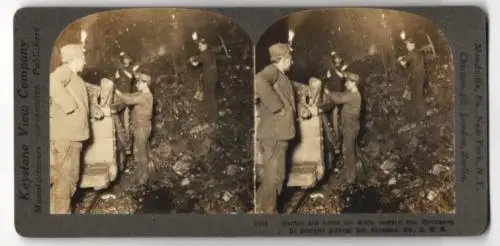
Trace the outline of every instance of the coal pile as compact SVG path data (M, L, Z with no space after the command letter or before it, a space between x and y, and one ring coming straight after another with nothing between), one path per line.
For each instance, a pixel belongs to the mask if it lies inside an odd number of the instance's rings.
M154 9L138 11L115 11L87 17L69 26L56 43L56 47L79 40L80 31L84 29L87 33L86 46L87 65L82 74L86 81L97 84L102 77L112 78L119 63L118 54L123 51L130 55L141 71L152 76L151 88L154 98L154 109L150 156L155 169L147 186L130 188L123 196L113 197L111 189L103 192L82 191L76 203L76 211L84 213L245 213L253 209L253 91L252 44L245 32L228 19L211 13L192 10ZM193 32L206 39L210 48L216 50L219 78L217 92L218 108L218 119L215 126L208 125L204 117L204 104L193 98L202 73L201 69L190 66L187 58L200 54L192 38ZM130 169L120 174L120 182L128 182L134 172L132 159L128 161ZM58 49L54 49L52 67L59 66ZM227 48L227 55L221 40Z
M265 57L268 46L277 40L286 40L287 30L292 29L296 33L293 45L294 64L290 73L292 80L306 82L309 77L325 78L327 70L332 62L325 62L331 51L337 51L348 65L347 71L358 73L361 79L359 88L363 98L359 141L360 149L359 154L367 168L366 173L361 173L357 185L347 187L343 185L322 184L306 194L309 198L297 212L306 213L455 213L455 185L453 139L453 84L452 79L453 69L449 46L445 37L431 22L418 16L396 11L349 9L332 11L328 10L308 11L293 15L271 26L268 32L262 36L261 41L257 46L257 71L266 65ZM422 50L425 56L427 79L424 92L426 115L420 120L412 120L412 114L415 109L411 102L411 92L408 82L408 73L397 64L396 57L403 55L407 52L399 34L403 30L414 39L418 50L429 45L427 37L431 39L437 56L428 50ZM297 192L289 198L285 198L285 208L293 207L300 199L302 192Z
M366 98L364 106L366 113L362 121L362 130L360 134L360 155L368 169L360 174L358 184L353 186L323 185L310 194L310 199L300 208L299 213L437 213L441 214L454 213L455 209L453 132L452 123L452 111L449 103L452 93L452 82L446 74L450 74L450 64L439 62L445 59L436 58L426 63L429 85L425 91L426 101L426 116L420 121L412 120L412 106L407 94L411 93L402 79L404 75L392 73L387 76L381 73L370 74L361 86L363 94ZM290 206L297 202L300 196L298 192L288 203Z
M252 115L253 109L251 94L252 82L251 77L252 71L248 62L242 61L227 60L222 59L219 65L219 71L220 83L217 91L219 115L216 128L212 128L204 122L203 113L203 105L192 99L195 93L194 84L199 77L199 73L192 71L182 75L177 79L172 76L161 76L155 88L155 97L158 101L156 108L154 135L152 139L152 151L159 169L165 171L158 174L156 178L157 182L153 185L152 190L145 193L145 197L159 196L158 204L163 204L162 199L167 196L171 198L173 212L187 212L186 205L195 212L208 213L224 213L228 212L243 213L252 209L253 187L252 135L253 119ZM152 202L142 203L142 212L149 212ZM168 190L168 192L158 193L159 189ZM174 211L178 206L182 211Z
M248 93L252 88L252 70L248 61L221 60L219 67L220 84L217 91L219 116L216 128L211 128L205 122L203 115L203 105L193 99L195 92L194 85L200 74L193 70L179 76L159 74L152 77L160 78L152 86L155 99L155 106L150 156L159 171L153 175L151 185L143 189L136 189L123 198L108 200L93 208L93 212L103 209L112 212L120 202L131 200L136 202L128 202L129 208L120 210L135 213L188 213L192 212L207 213L245 213L253 208L253 176L252 141L253 115L252 94ZM90 202L83 202L82 206L89 206ZM122 179L128 178L125 173Z

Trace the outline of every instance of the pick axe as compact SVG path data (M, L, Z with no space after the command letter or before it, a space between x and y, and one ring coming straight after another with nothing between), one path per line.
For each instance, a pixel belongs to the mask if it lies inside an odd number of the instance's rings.
M437 55L436 57L435 47L431 39L427 33L426 35L428 42L428 44L420 48L421 51L431 51L433 55L433 58L436 59Z
M231 55L230 55L228 50L222 37L219 35L218 37L221 43L221 46L224 51L227 58L231 58ZM198 42L199 37L198 36L197 32L196 31L192 33L192 39L195 43ZM216 50L217 50L221 47L217 47Z
M231 55L230 55L223 39L220 35L218 36L221 43L223 49L227 58L231 58Z
M433 58L436 59L437 55L436 57L435 47L429 35L427 33L426 35L428 42L428 44L424 46L419 49L421 51L430 52L428 51L432 52ZM405 39L407 39L405 31L403 30L400 34L401 39L406 42L407 40Z

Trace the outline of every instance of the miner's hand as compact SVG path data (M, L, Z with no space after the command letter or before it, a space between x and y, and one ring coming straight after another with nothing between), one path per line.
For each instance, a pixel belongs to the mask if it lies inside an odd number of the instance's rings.
M301 110L301 118L304 119L308 119L312 117L312 114L310 110L306 107L302 107Z
M190 57L189 60L189 61L193 66L197 66L199 63L196 59L196 57L192 56L194 57Z
M323 102L325 103L319 103L316 105L318 108L318 112L322 112L321 113L329 109L331 105L331 103L327 102Z
M93 118L98 120L102 120L100 119L104 118L104 112L98 108L96 108L95 107L94 112Z

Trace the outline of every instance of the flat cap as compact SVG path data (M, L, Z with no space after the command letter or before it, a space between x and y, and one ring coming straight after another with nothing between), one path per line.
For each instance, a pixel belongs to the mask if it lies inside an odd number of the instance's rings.
M73 60L73 59L80 58L84 57L84 49L82 45L80 44L70 44L63 46L60 50L62 62L69 62Z
M403 41L406 43L415 43L415 39L412 37L408 37Z
M355 83L359 82L360 78L361 77L357 74L349 72L345 72L344 75L346 79L347 80L357 82Z
M138 76L138 80L144 82L148 84L150 84L152 79L151 76L148 75L144 73L140 73L136 76Z
M123 60L127 59L132 60L131 56L124 52L121 52L120 55Z
M203 44L207 44L207 42L205 38L201 38L197 40L198 43Z
M291 48L289 44L283 43L278 43L271 45L269 48L269 52L270 58L272 61L276 61L282 58L287 57L291 57Z

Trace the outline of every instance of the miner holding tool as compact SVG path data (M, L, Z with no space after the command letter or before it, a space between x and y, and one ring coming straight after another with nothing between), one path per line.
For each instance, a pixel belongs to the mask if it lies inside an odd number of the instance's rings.
M423 55L420 51L415 49L415 43L411 38L405 43L409 53L408 56L408 60L410 72L410 80L409 78L411 93L411 98L412 104L415 108L414 112L414 116L415 120L420 119L425 115L425 103L423 95L423 90L424 84L426 80L426 73L424 63L424 59Z
M83 142L89 139L90 135L89 122L89 113L92 118L101 119L104 115L97 105L91 104L87 89L87 83L77 74L82 71L86 63L83 46L79 44L69 44L64 46L60 49L61 57L63 64L54 70L50 75L50 112L50 136L51 162L51 187L50 191L51 199L50 208L51 214L71 214L70 208L71 200L76 190L80 174L80 165L82 146Z
M122 92L118 90L115 91L117 97L125 104L133 107L131 114L131 118L133 137L134 158L135 158L137 166L135 174L136 175L135 180L137 185L142 185L146 183L148 178L149 156L149 140L152 128L153 96L150 90L149 86L151 82L151 76L142 73L138 73L137 76L138 81L137 81L136 85L138 92L130 93ZM112 105L113 111L119 111L124 108L122 103L117 103Z
M139 67L138 65L133 66L132 62L132 58L124 52L120 52L120 66L117 70L115 74L115 83L114 87L118 90L127 93L131 93L133 90L133 85L135 82L136 76L136 72ZM126 154L129 155L133 152L131 151L130 130L130 110L127 106L125 109L115 116L115 123L117 130L117 135L120 142L125 150Z
M359 121L361 105L361 96L356 85L359 83L359 75L352 73L344 72L345 84L346 91L342 92L329 92L326 96L326 101L318 106L321 111L325 111L337 104L343 105L341 112L342 151L344 163L344 171L342 176L346 179L346 183L353 183L356 178L356 170L358 162L356 142L360 128L360 123Z
M198 48L201 53L199 55L189 58L189 62L195 67L199 66L201 64L203 70L202 74L203 78L198 85L197 91L195 95L195 99L203 102L206 112L206 117L209 124L213 124L216 122L218 114L216 94L216 89L218 81L218 73L216 59L216 55L214 51L208 48L208 44L204 38L198 39L197 35L193 34L193 39L196 43Z
M414 40L406 35L403 31L400 36L406 44L406 48L408 52L407 56L399 57L398 60L403 68L408 69L409 75L409 83L411 94L411 102L413 114L413 120L417 121L421 120L425 115L425 102L423 92L424 85L426 81L426 77L425 64L424 56L421 50L416 49Z
M336 51L332 51L330 54L333 60L333 66L327 70L325 87L328 91L337 92L342 92L344 83L344 72L347 67L341 57ZM335 105L331 113L329 113L330 122L331 122L333 130L333 136L331 136L334 151L337 155L340 151L340 144L339 117L339 113L340 109L339 105Z
M296 136L296 131L295 124L297 108L295 97L295 93L293 84L285 74L290 68L292 61L291 48L289 44L281 43L273 44L269 49L270 59L272 63L266 67L255 76L255 93L259 100L257 107L260 121L257 127L256 135L263 162L264 169L262 179L256 195L256 213L277 213L277 200L280 195L284 185L286 160L286 154L288 147L288 142ZM308 109L299 109L303 117L310 117L311 113ZM300 103L298 107L303 107Z

